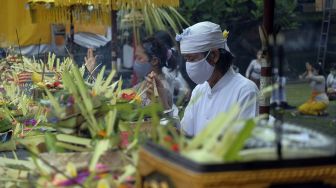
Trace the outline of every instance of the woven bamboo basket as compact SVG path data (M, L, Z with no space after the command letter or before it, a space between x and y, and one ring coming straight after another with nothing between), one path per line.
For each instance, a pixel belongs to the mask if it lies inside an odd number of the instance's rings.
M167 188L183 188L187 187L198 188L231 188L235 187L244 188L288 187L336 187L336 157L328 157L297 159L286 160L266 161L251 162L224 164L199 164L189 160L176 153L164 149L157 145L148 142L139 152L139 159L137 179L137 188L150 188L154 187Z

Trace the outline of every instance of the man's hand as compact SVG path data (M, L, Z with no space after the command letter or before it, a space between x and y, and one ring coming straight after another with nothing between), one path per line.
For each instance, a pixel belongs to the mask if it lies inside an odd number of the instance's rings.
M98 57L93 55L93 50L92 48L88 49L87 54L87 55L84 59L85 61L85 65L88 70L90 73L91 74L93 73L91 72L95 69L96 65L96 59Z

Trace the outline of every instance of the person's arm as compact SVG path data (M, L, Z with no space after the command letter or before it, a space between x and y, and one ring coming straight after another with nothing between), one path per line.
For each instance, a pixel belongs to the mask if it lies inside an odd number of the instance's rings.
M311 81L316 81L317 83L321 83L325 80L324 76L318 75L317 76L313 75L310 75L306 78Z
M245 87L241 90L238 102L240 106L241 110L238 116L239 119L247 119L256 117L259 113L258 94L258 90L256 87L252 86L247 86L249 87Z
M86 67L90 74L92 73L96 66L96 60L97 56L94 56L93 53L93 49L89 48L87 52L87 56L85 57L84 58L85 67Z
M91 49L90 47L87 52L87 56L85 57L84 58L84 65L87 71L86 71L87 73L85 77L87 77L90 81L90 79L94 80L99 72L101 67L101 64L97 65L96 61L97 57L98 56L94 56L92 47Z
M152 72L146 78L146 85L148 89L147 90L146 95L150 98L151 98L155 97L154 92L154 85L153 80L155 80L155 82L159 96L160 101L166 110L173 108L170 106L169 108L169 100L166 94L166 90L163 86L163 84L156 74ZM182 133L187 135L188 136L193 136L194 134L194 119L193 117L195 116L194 111L194 104L196 99L194 100L190 100L190 101L185 110L184 113L183 120L182 118L181 122L176 122L176 124L178 124L177 128L181 130ZM195 98L192 95L191 99Z
M197 86L192 92L190 100L184 112L183 119L182 117L180 128L185 135L190 136L194 136L195 134L195 121L194 117L198 117L196 116L198 115L196 109L197 102L200 98L202 96L198 89L197 90Z
M254 61L251 61L246 71L245 76L247 78L249 78L251 74L254 64Z
M303 79L306 78L307 74L308 76L308 72L306 70L305 72L300 75L299 74L299 79Z

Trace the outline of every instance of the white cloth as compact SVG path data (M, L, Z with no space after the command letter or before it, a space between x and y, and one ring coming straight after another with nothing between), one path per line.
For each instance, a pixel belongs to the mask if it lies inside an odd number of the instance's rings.
M162 70L163 70L163 76L161 80L163 86L166 90L169 102L170 104L171 102L172 106L173 114L172 112L173 117L178 117L178 113L179 113L178 107L174 104L173 100L174 86L175 78L173 75L173 74L168 73L168 69L164 67ZM149 105L151 101L147 96L145 92L141 97L142 99L142 105L145 106ZM139 83L133 87L135 90L139 90L142 86L144 83L144 81Z
M21 51L22 55L29 56L39 55L38 54L38 53L42 54L48 52L53 51L52 45L45 44L41 44L39 48L39 45L33 45L25 46L21 47ZM17 48L15 48L16 53L20 54L20 50L17 46Z
M182 34L176 36L176 40L180 42L180 49L182 54L187 54L194 53L205 52L211 49L222 48L223 48L230 52L230 51L226 43L227 41L224 37L221 29L219 25L211 22L205 21L207 22L201 22L189 27L185 29L184 29Z
M186 109L185 108L184 116L181 122L181 127L188 135L193 136L197 134L203 130L212 119L222 112L228 112L233 105L239 103L241 109L237 119L246 119L255 117L258 113L258 89L256 85L251 81L247 79L240 74L235 72L231 67L226 74L219 80L212 89L208 83L209 82L205 82L196 86L192 93L191 99Z
M336 90L336 76L334 76L334 75L330 73L327 78L327 86L328 88L332 88Z
M165 77L171 81L172 88L172 92L174 95L174 101L176 101L181 100L186 98L190 91L188 84L184 79L180 71L175 71L177 70L171 71L165 67L164 68L163 66L162 71L166 76ZM177 91L177 96L175 96L175 91Z
M131 46L127 44L123 45L123 66L126 68L131 68L133 67L134 57L134 48Z
M74 34L74 43L86 48L94 48L92 49L98 48L102 46L105 46L110 40L111 42L111 30L110 26L107 30L107 32L106 36L95 34L91 33L81 32Z
M327 104L329 104L329 99L325 91L325 83L326 81L324 76L320 75L314 75L306 78L310 81L310 85L313 90L319 93L315 98L316 101L323 102Z
M175 86L176 78L172 72L171 72L165 67L163 67L162 70L164 76L167 83L163 83L165 88L169 91L169 95L171 96L172 105L173 113L173 117L178 117L178 113L179 113L178 107L174 103L174 90ZM174 70L173 72L175 72Z
M252 60L247 69L245 74L246 78L259 79L260 79L261 73L261 64L257 62L259 61L255 59L256 60Z
M279 72L278 68L274 68L273 71L274 76L273 77L273 82L279 85L279 87L272 90L272 95L270 101L272 103L274 103L287 102L287 98L285 86L286 86L287 81L286 77L283 76L279 77Z

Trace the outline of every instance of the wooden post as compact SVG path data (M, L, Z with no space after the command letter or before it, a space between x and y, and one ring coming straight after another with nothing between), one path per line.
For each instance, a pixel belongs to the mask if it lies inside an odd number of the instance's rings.
M115 5L115 2L111 0L110 0L111 16L111 49L112 67L112 71L113 69L117 71L118 71L117 68L117 40L118 42L117 35L117 12L113 6Z
M264 57L266 57L262 60L261 69L260 90L262 90L267 87L271 85L272 72L271 61L272 55L270 50L269 49L268 40L273 34L273 24L274 16L275 0L264 0L264 5L263 26L263 32L262 32L265 36L263 37L267 40L264 40L262 45L263 47ZM261 97L260 95L259 108L259 113L265 115L269 114L270 112L270 97L263 95Z

